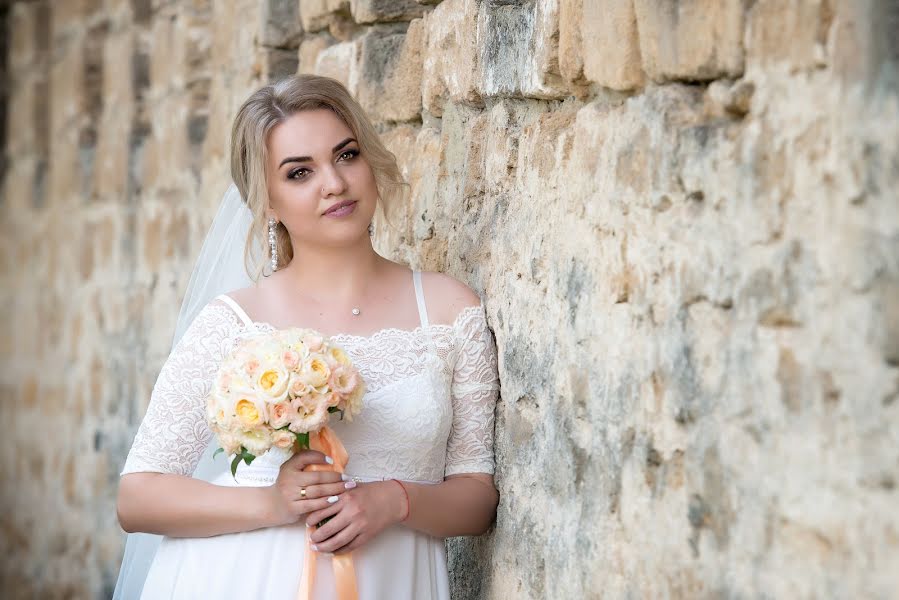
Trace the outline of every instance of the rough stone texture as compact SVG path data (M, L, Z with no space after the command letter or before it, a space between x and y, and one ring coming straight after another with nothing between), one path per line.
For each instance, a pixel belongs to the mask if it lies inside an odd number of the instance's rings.
M584 73L586 78L608 88L619 90L626 90L638 87L644 82L634 0L597 0L584 3L580 26L583 39L592 40L597 52L584 53Z
M452 272L482 293L499 348L502 397L496 412L497 483L501 493L496 526L486 536L448 540L453 598L889 598L899 584L899 253L899 5L891 0L702 1L534 0L421 2L421 16L394 17L412 4L385 5L366 23L348 0L183 1L14 2L9 10L8 96L0 227L0 299L9 312L0 331L0 418L7 427L0 458L3 482L0 587L13 598L108 598L123 547L113 508L117 476L163 360L190 268L225 185L228 129L235 110L252 89L292 68L329 74L346 83L369 111L411 186L409 201L375 224L380 252L418 267Z
M744 0L634 0L643 66L647 76L656 81L679 79L704 81L726 76L735 77L741 75L744 60L743 43ZM771 25L777 27L777 17L772 19Z
M427 8L415 0L350 0L350 11L353 18L359 24L370 24L379 22L408 21L421 17L427 12Z

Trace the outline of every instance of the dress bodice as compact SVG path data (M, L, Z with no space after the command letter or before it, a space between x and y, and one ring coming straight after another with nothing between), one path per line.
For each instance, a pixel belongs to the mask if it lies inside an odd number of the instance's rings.
M496 350L482 304L462 308L451 325L428 323L419 273L413 275L422 325L412 330L387 328L368 336L340 334L329 336L348 353L367 384L361 412L350 423L333 414L329 425L337 434L350 456L346 471L349 475L375 479L388 478L437 483L450 474L469 472L493 473L493 414L498 391ZM149 471L191 474L208 443L216 444L205 418L205 400L222 360L242 337L277 330L271 324L255 322L226 294L206 304L169 356L154 387L148 409L122 472ZM274 448L248 465L240 463L237 473L238 483L251 485L272 484L289 452Z

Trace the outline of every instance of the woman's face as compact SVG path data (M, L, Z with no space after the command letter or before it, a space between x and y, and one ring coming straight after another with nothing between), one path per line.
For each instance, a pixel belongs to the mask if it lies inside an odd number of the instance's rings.
M340 245L368 236L367 229L374 215L378 194L374 175L350 129L328 108L296 112L274 128L267 139L268 160L267 172L270 209L267 214L282 222L293 239L315 244Z

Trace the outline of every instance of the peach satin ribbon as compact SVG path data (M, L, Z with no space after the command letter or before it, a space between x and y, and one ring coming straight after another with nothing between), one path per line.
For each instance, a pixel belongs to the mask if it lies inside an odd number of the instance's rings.
M308 465L304 470L309 471L331 471L343 473L349 458L346 450L335 433L329 427L325 426L318 432L310 432L309 441L310 449L320 451L334 460L334 465L320 464ZM351 553L333 555L332 562L338 600L358 600L355 571ZM317 553L311 550L311 536L314 527L306 527L306 550L302 576L297 595L297 600L313 600L313 587Z

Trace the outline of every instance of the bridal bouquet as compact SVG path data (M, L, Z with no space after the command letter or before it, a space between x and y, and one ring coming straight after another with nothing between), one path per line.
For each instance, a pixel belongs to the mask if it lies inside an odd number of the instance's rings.
M237 466L242 459L247 465L274 446L285 449L293 448L296 443L300 449L327 449L340 443L327 426L330 414L338 412L349 420L360 411L365 385L359 372L342 349L314 330L294 328L242 339L223 361L207 400L207 414L211 428L217 436L221 446L215 453L225 452L234 456L231 466L232 475L236 475Z

